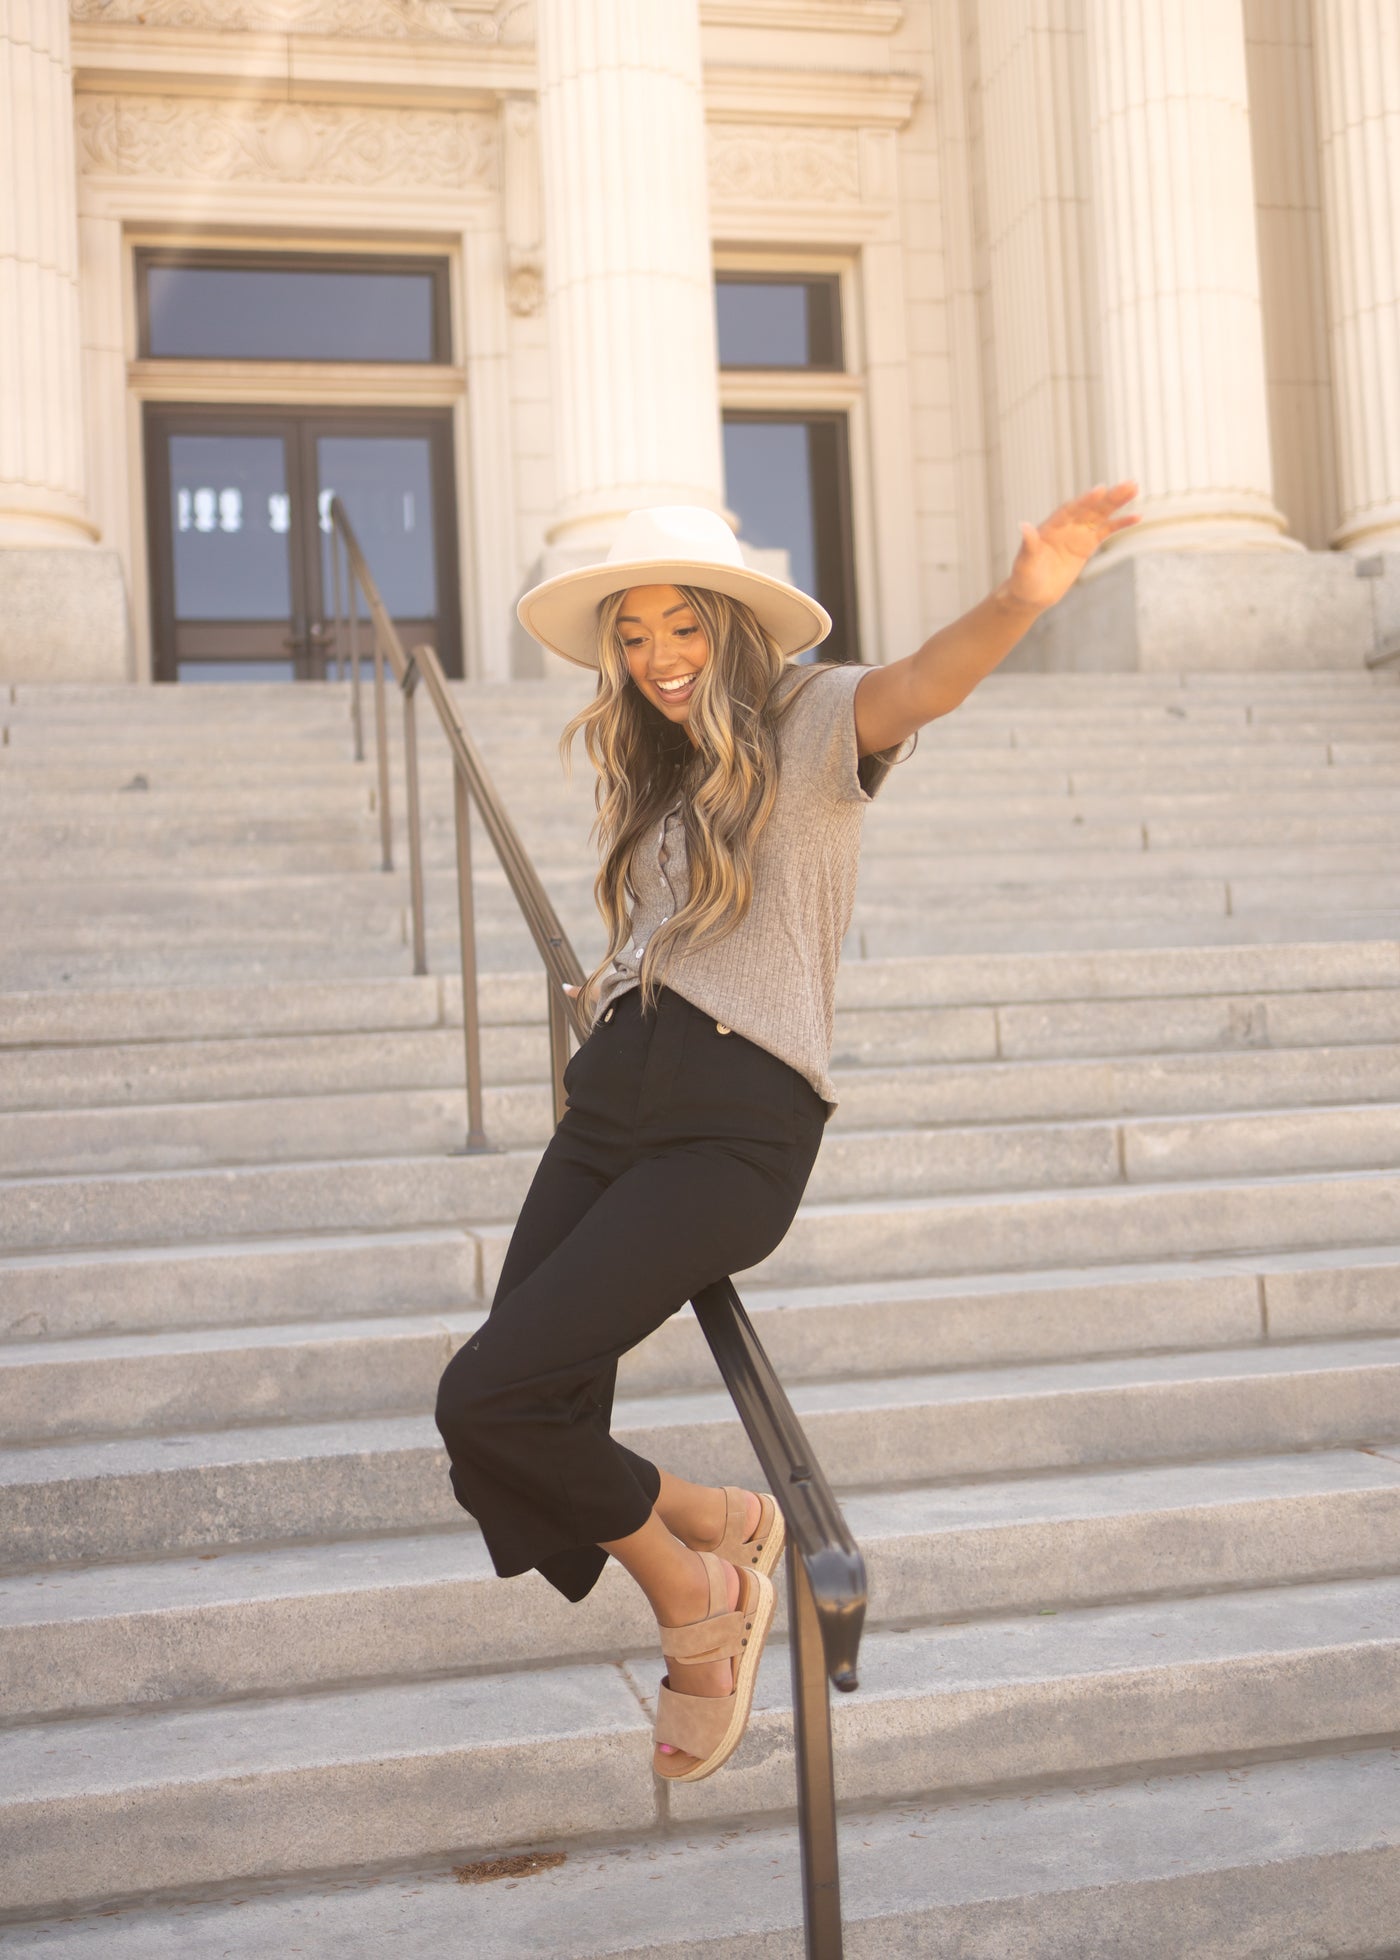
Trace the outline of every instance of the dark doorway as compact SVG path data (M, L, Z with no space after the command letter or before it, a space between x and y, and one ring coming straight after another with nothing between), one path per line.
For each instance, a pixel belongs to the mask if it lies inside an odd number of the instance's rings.
M792 582L819 599L833 619L833 631L815 658L858 661L860 657L856 612L846 415L842 412L725 411L723 418L726 500L740 518L740 536L755 545L787 548Z
M329 503L340 495L389 611L406 644L434 644L450 677L462 672L450 413L442 410L312 411L149 405L144 419L156 680L318 680L326 676L334 611Z

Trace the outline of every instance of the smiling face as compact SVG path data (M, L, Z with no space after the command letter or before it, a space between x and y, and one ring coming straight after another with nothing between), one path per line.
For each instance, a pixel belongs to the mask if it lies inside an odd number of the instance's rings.
M685 725L700 673L711 658L703 626L678 589L669 585L631 587L623 600L616 627L625 650L631 678L643 694L673 723Z

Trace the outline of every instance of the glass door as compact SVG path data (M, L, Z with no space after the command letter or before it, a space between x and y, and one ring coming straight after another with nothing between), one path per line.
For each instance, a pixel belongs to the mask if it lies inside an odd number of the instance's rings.
M461 674L450 420L444 412L231 410L151 405L146 414L147 469L156 677L162 681L324 679L334 651L330 500L340 494L388 609L407 646L424 641L435 645L450 676Z

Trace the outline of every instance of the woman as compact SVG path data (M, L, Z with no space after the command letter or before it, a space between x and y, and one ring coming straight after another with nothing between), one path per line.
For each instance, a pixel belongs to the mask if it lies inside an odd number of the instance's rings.
M690 1484L626 1449L608 1434L617 1360L706 1284L757 1264L781 1241L797 1209L836 1097L829 1075L836 967L853 905L862 811L908 737L957 705L1066 590L1103 539L1137 520L1121 513L1137 486L1099 487L1023 532L1012 573L991 596L909 656L883 668L790 665L831 629L823 608L791 586L746 568L730 530L714 513L682 506L633 512L604 564L549 579L520 600L520 620L549 651L599 671L596 698L564 731L564 748L581 729L597 772L603 862L595 890L609 933L608 954L583 989L592 1031L564 1072L568 1103L521 1209L488 1320L445 1369L436 1409L458 1501L477 1518L499 1574L537 1568L571 1600L587 1594L611 1554L639 1584L656 1616L667 1673L658 1696L654 1769L668 1780L697 1780L717 1770L741 1740L775 1597L770 1575L782 1549L782 1519L769 1495Z

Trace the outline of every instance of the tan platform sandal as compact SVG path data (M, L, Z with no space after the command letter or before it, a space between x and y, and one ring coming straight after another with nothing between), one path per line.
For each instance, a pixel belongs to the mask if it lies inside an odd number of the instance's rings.
M725 1568L715 1553L701 1552L709 1581L710 1611L705 1618L681 1627L660 1627L663 1657L669 1662L696 1664L733 1660L733 1687L727 1696L702 1696L673 1691L666 1675L659 1688L655 1721L653 1765L656 1774L671 1781L698 1781L712 1774L735 1752L747 1726L761 1653L774 1616L776 1595L771 1579L751 1567L738 1567L739 1595L736 1608L728 1608ZM671 1768L672 1760L661 1752L664 1743L696 1760L687 1769Z
M766 1577L773 1573L783 1553L785 1541L785 1523L773 1497L766 1493L751 1493L738 1487L723 1487L726 1506L725 1523L719 1540L713 1544L693 1545L693 1549L711 1552L740 1569L755 1569ZM760 1521L751 1536L745 1537L746 1498L751 1494L757 1495L760 1507Z

